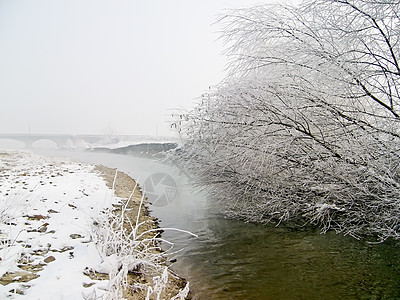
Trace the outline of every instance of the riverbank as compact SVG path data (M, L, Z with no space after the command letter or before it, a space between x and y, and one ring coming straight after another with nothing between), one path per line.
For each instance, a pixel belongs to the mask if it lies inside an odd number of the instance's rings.
M145 204L146 201L133 179L126 175L109 168L38 156L28 152L0 152L0 240L1 244L0 257L0 298L50 299L71 298L76 299L119 298L123 295L126 299L154 299L158 296L164 299L171 298L184 299L187 287L184 291L185 281L174 275L167 269L165 256L158 248L159 237L156 220L150 216Z

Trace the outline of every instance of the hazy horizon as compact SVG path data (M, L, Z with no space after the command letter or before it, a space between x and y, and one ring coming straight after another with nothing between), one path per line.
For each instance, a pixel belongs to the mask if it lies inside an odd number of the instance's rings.
M200 2L180 0L118 1L60 0L0 0L0 94L1 104L0 133L65 134L117 134L167 136L175 134L169 129L168 122L174 109L191 108L208 87L219 83L224 77L225 58L221 54L223 47L218 38L218 25L211 25L224 9L271 2L267 0L261 1L240 0L226 1L204 0Z

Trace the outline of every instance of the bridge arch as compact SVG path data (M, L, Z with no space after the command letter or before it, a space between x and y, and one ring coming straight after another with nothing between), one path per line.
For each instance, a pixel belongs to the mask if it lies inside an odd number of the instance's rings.
M0 134L0 140L3 139L9 140L18 141L26 145L22 148L19 143L18 149L23 148L30 149L39 147L40 148L58 148L62 148L68 145L74 138L74 136L65 134L63 135L39 134L32 135L30 134ZM54 147L54 143L56 146Z
M0 149L11 149L18 150L26 148L26 143L23 141L15 139L9 138L0 138Z

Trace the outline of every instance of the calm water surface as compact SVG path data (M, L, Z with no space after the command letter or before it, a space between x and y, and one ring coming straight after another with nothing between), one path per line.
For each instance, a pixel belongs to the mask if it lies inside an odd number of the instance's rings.
M148 178L157 173L166 173L176 182L176 195L171 203L152 208L152 214L161 220L160 227L173 227L191 231L199 236L198 238L182 233L168 230L163 233L164 238L175 243L174 250L182 250L170 256L178 261L171 266L175 271L189 280L196 299L400 299L400 243L389 241L382 244L373 245L331 233L322 236L318 230L308 229L298 230L282 227L276 228L226 219L217 213L203 194L194 192L189 180L183 171L175 167L163 164L152 159L121 155L75 152L56 152L57 156L66 156L91 163L101 164L118 169L127 173L143 185Z

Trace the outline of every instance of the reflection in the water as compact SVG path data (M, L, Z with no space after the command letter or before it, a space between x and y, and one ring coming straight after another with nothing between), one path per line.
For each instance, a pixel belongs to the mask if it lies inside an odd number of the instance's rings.
M240 222L223 218L201 193L193 192L188 179L182 170L156 161L152 159L121 155L83 152L58 152L54 155L63 155L91 163L102 164L124 171L144 186L144 182L150 178L153 185L157 185L157 178L169 178L169 183L164 185L172 185L171 178L177 186L172 197L162 205L152 207L152 214L161 220L160 227L173 227L191 231L200 237L196 238L176 231L164 231L163 238L175 243L175 250L183 249L171 257L178 260L171 266L181 275L187 277L191 284L195 298L202 299L334 299L363 298L367 299L400 298L400 244L390 241L381 244L373 245L331 233L322 236L317 229L292 230L283 226L278 228Z

